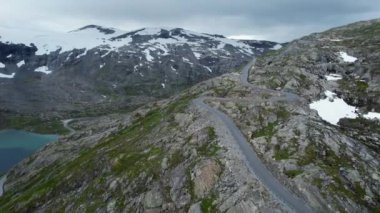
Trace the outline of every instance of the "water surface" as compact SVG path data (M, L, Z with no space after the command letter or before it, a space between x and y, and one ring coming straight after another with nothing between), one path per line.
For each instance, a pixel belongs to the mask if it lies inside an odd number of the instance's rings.
M58 140L58 135L47 135L32 133L24 131L16 130L0 130L0 176L11 168L19 162L26 158L32 154L47 143L52 142Z

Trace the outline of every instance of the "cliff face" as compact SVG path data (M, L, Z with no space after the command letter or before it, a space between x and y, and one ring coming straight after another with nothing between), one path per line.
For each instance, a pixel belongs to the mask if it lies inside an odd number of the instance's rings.
M379 120L373 119L379 111L379 38L380 22L375 20L350 25L311 35L289 43L280 49L257 58L256 63L249 73L249 83L244 81L238 73L230 73L200 83L177 96L151 104L146 105L131 113L75 120L71 125L77 132L53 143L18 165L8 173L4 196L0 198L0 209L4 211L48 211L63 210L76 212L91 211L105 212L146 211L183 211L196 212L203 211L238 212L265 211L275 208L282 212L293 211L277 198L250 169L229 128L212 114L194 104L193 99L203 96L206 104L226 114L239 128L252 148L279 182L317 212L367 212L379 210L380 164L379 148L380 128ZM342 106L350 111L340 115L334 108ZM333 111L333 115L326 113L326 108Z

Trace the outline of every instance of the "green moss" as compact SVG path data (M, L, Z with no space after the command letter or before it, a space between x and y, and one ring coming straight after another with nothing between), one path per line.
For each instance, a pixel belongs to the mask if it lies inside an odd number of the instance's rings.
M85 183L88 188L88 194L81 194L84 200L89 200L94 202L85 204L89 207L89 211L94 210L100 206L104 207L105 203L101 189L108 187L103 185L101 178L106 177L110 173L114 175L121 175L130 179L135 179L137 187L133 193L144 192L146 185L147 178L157 178L161 173L160 163L166 152L160 147L144 147L142 141L148 139L155 128L169 117L169 113L175 111L184 109L189 102L190 98L186 96L178 99L163 109L157 108L152 110L148 113L135 121L128 127L106 138L93 147L83 150L78 157L68 162L57 162L41 170L29 179L27 183L19 185L11 191L7 191L0 199L0 212L34 211L41 203L53 200L57 200L64 193L75 191ZM74 203L77 197L68 197L67 202ZM135 178L144 173L144 178ZM66 203L61 203L57 205L64 207ZM113 195L117 197L121 195Z
M356 81L356 85L358 92L364 93L364 91L365 93L369 85L365 82L361 81Z
M315 177L317 178L313 178L312 183L314 185L319 188L323 187L322 186L323 180L321 178Z
M302 74L297 74L298 79L299 87L298 89L300 90L304 90L304 89L308 90L310 89L310 85L313 85L313 83L309 78L308 79L306 75Z
M311 143L305 148L304 153L304 155L299 157L298 161L297 162L298 165L301 166L307 165L311 163L315 162L315 160L317 156L317 148L315 144L316 143Z
M291 116L290 112L288 112L284 106L280 106L274 109L266 109L264 108L260 110L260 113L257 119L262 127L262 128L258 130L253 133L251 138L264 137L266 138L268 142L269 142L276 132L276 126L280 123L278 122L282 122L286 120ZM265 117L266 117L270 116L271 114L275 114L277 118L277 120L268 124L264 126Z
M214 141L217 137L215 130L213 127L208 127L207 130L208 134L208 138L210 141Z
M216 142L211 142L213 143L210 143L203 145L202 146L197 148L197 151L199 155L204 156L211 157L216 155L221 148Z
M194 201L196 198L194 190L194 184L191 178L192 176L192 171L191 171L194 166L196 162L192 162L187 168L186 171L186 180L185 187L189 193L191 198L191 201Z
M281 106L279 106L276 111L277 118L284 121L285 120L287 120L290 116L290 112L287 111L285 107Z
M232 87L227 87L229 88L213 88L213 91L217 97L226 97L229 93L231 91Z
M217 212L216 207L213 203L215 199L215 197L213 196L209 197L207 197L202 200L200 205L201 207L201 212L204 213L213 213Z
M211 157L216 155L221 148L218 144L217 141L217 136L214 128L212 127L207 127L208 140L207 143L206 143L199 147L197 147L197 151L199 155L204 156Z
M284 174L288 176L289 178L293 178L303 173L303 171L301 170L286 170L285 172L284 170Z
M183 155L182 154L182 150L179 150L177 151L171 155L171 156L168 163L169 164L169 168L174 168L185 160Z
M275 160L276 160L279 161L277 160L289 159L290 155L288 148L281 148L279 144L276 144L274 148L274 156Z
M332 195L338 194L349 198L360 204L365 204L364 195L365 197L365 190L361 188L360 184L357 183L350 187L347 187L346 181L341 177L340 172L340 168L352 168L352 161L350 157L346 156L342 153L338 157L327 145L321 144L311 143L306 147L304 156L299 159L298 162L299 165L307 165L313 163L319 166L322 170L325 173L331 177L333 181L327 185L325 191ZM312 183L318 187L322 187L322 180L318 178L314 178Z
M369 87L368 83L361 81L355 81L355 83L351 83L355 80L351 79L342 79L337 81L340 89L344 91L348 91L350 94L358 97L361 98L368 96L367 91L368 85Z
M37 133L46 134L58 134L63 135L69 133L69 131L65 128L64 127L62 123L59 119L42 119L37 117L27 116L11 116L4 118L4 122L0 124L0 128L16 129L29 131Z
M122 155L122 156L112 168L113 173L116 175L123 176L125 175L131 179L136 179L143 171L147 174L151 175L156 178L159 176L161 169L160 165L163 157L162 149L157 147L152 148L148 151L141 150L141 151L134 150L134 148L129 147L129 149L125 149L125 153L129 153L126 155Z
M256 131L253 133L251 138L264 137L269 141L276 132L275 127L277 126L277 122L272 122L274 123L270 123L266 126L261 129Z
M166 113L170 115L170 114L175 113L180 113L184 112L184 111L187 107L191 101L192 100L196 97L192 95L191 95L180 98L173 103L168 106L166 110Z

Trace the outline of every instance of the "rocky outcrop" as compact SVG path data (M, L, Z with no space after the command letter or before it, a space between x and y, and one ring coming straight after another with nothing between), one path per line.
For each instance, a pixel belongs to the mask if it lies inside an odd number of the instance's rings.
M197 198L204 198L210 191L218 180L221 169L218 163L214 160L210 159L200 161L198 164L196 164L191 174L192 180L194 184L194 193Z

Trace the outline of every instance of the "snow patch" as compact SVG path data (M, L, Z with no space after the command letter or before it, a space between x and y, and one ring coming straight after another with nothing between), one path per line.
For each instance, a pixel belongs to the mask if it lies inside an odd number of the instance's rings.
M198 59L202 58L201 57L201 54L197 52L193 52L194 56Z
M101 64L100 63L99 68L102 69L105 65L105 63Z
M218 50L224 49L225 45L225 43L220 42L217 47L217 49L220 49Z
M369 119L376 119L380 120L380 113L374 112L370 112L366 114L365 113L364 118Z
M166 89L165 88L166 85L163 83L161 83L162 88Z
M87 54L87 50L84 51L84 52L76 56L77 59L81 58L81 57L86 55ZM70 55L68 57L72 54L70 52Z
M150 62L152 62L154 58L155 57L152 57L150 53L150 49L146 49L143 51L145 54L146 60Z
M74 49L92 49L98 46L105 45L111 45L116 47L120 47L128 44L131 40L114 41L110 40L110 38L118 36L127 32L115 29L116 32L112 34L105 34L94 28L89 28L84 30L67 32L47 32L41 31L27 30L16 28L10 28L0 27L0 31L2 34L1 40L4 42L19 43L28 44L32 43L38 48L36 55L48 54L51 52L58 51L63 52L70 51Z
M190 64L190 66L193 66L194 65L189 59L182 57L182 60L186 63Z
M212 72L212 71L209 67L205 66L203 67L206 68L211 74Z
M338 74L328 74L330 75L325 75L325 78L329 81L336 81L342 79L342 76Z
M49 70L47 66L42 66L37 68L36 67L35 72L41 72L46 74L50 74L52 71Z
M71 57L71 56L73 53L74 52L70 52L65 60L65 62L69 61Z
M356 108L347 104L343 99L337 97L336 94L330 91L325 91L325 96L326 94L327 98L312 102L309 107L317 111L319 116L324 120L334 125L337 125L339 120L342 118L355 118L359 116L356 112Z
M99 57L103 58L112 52L110 51L108 51Z
M351 63L356 61L357 59L358 58L349 55L345 52L341 52L343 51L339 52L341 58L342 58L344 62L348 62Z
M17 67L19 67L19 68L24 65L25 65L25 61L23 60L17 63Z
M273 50L278 50L282 48L282 45L280 44L276 44L275 46L270 49Z
M5 68L5 64L4 64L0 62L0 68Z
M5 58L10 58L14 55L10 54Z
M10 74L8 75L9 74L4 74L0 73L0 78L10 78L8 79L13 78L14 78L15 74L15 73Z

